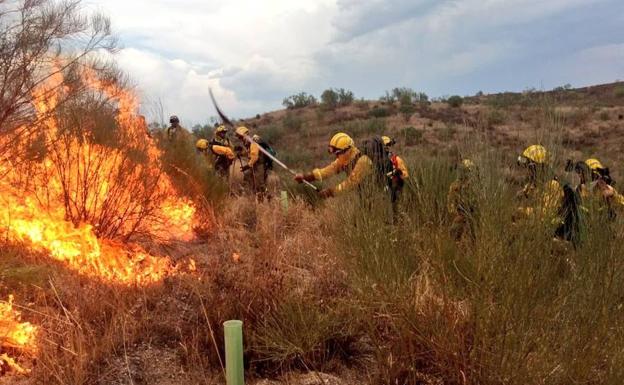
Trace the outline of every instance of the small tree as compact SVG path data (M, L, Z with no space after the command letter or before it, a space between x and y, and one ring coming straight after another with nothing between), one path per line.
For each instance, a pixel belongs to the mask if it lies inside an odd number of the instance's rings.
M345 106L350 105L353 103L354 99L354 95L352 91L343 89L344 88L341 88L337 90L338 98L338 104L341 106Z
M334 109L338 106L339 100L339 94L334 90L330 88L331 89L326 89L321 95L321 105L326 109Z
M317 102L316 98L312 95L308 94L304 92L300 92L300 93L290 96L284 99L282 105L288 109L294 109L303 108L308 106L315 105Z
M463 103L463 99L462 97L457 95L454 95L448 98L447 102L449 105L450 106L454 108L460 108Z

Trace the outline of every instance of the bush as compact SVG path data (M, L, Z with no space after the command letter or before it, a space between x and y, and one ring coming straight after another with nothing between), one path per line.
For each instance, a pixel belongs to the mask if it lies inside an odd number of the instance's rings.
M402 104L399 109L400 112L403 116L405 121L408 122L411 117L415 111L415 107L411 104L406 104L404 105Z
M406 146L413 146L421 143L423 138L424 131L415 128L415 127L410 126L404 128L401 132L401 136L403 136Z
M290 131L297 132L300 130L303 124L303 120L301 117L297 116L296 115L289 112L290 113L287 113L283 120L283 124L284 128Z
M624 86L617 86L614 90L614 96L617 98L624 98Z
M457 95L453 95L447 99L447 103L448 103L450 107L457 108L461 107L461 106L463 103L463 99L462 97Z
M441 141L446 142L452 141L457 131L457 129L454 124L450 124L446 126L437 130L437 136Z
M330 88L330 89L325 90L321 95L321 106L326 109L335 109L338 105L339 100L339 96L337 92Z
M386 123L384 119L376 118L365 120L352 121L346 124L344 130L349 133L355 137L367 137L375 135L382 135L386 128Z
M278 144L284 135L284 129L274 124L264 127L259 130L259 134L262 138L264 140L272 145Z
M321 105L326 109L334 109L340 106L347 106L353 103L354 99L354 95L352 91L346 90L342 88L338 89L333 89L331 88L324 91L321 96Z
M599 114L599 119L602 121L608 121L610 118L608 111L601 111Z
M283 106L289 109L296 109L314 105L318 102L315 97L304 92L301 93L289 96L283 100Z
M505 116L504 112L498 109L493 109L488 112L486 119L487 125L488 127L492 127L498 125L504 124L506 120L506 116Z
M391 112L389 108L381 107L376 107L372 109L368 112L368 116L379 118L387 117L391 115Z

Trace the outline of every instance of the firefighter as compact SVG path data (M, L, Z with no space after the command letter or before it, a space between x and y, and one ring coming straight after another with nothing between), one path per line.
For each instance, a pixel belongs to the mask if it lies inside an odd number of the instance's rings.
M392 147L397 143L394 139L387 136L382 136L381 139L388 156L392 164L392 171L387 175L390 179L390 188L391 200L394 217L394 222L396 223L398 212L398 203L406 180L409 176L408 168L402 158L392 152Z
M241 142L246 151L248 159L247 164L241 167L241 172L243 172L245 181L248 183L258 198L262 199L266 196L267 192L266 184L268 175L270 159L260 150L260 145L252 139L248 127L240 126L235 131L235 135Z
M301 184L304 180L309 182L318 181L322 181L344 171L347 175L346 179L334 187L321 190L319 195L323 198L328 198L347 191L353 190L363 182L367 176L371 175L373 171L373 163L370 157L361 153L359 149L355 146L353 139L345 133L339 132L332 137L329 143L328 149L329 153L335 155L335 160L330 164L323 168L316 168L312 172L305 174L301 173L296 175L294 179Z
M608 219L614 219L616 215L616 210L622 210L624 207L624 198L613 186L614 182L611 178L609 168L605 167L598 159L590 158L583 162L577 162L574 169L579 176L580 180L577 190L584 202L584 208L597 207L599 212L608 212Z
M167 136L169 140L173 140L178 138L183 129L180 125L180 121L177 115L172 115L169 120L170 124L170 125L167 129Z
M521 200L525 201L532 200L541 199L542 213L549 217L554 217L557 209L559 207L562 196L561 186L556 178L552 178L547 175L549 171L547 163L548 154L546 148L540 145L531 145L524 150L522 154L518 157L518 164L524 168L527 172L527 182L517 196ZM535 211L531 204L536 202L529 202L530 204L520 208L528 215L533 215Z
M196 143L197 150L205 155L212 154L212 162L215 172L220 176L224 178L229 178L229 171L231 164L235 161L236 156L230 145L229 139L222 133L228 131L222 126L216 129L215 137L210 141L203 139L199 139Z
M476 212L477 202L474 186L474 180L477 174L476 167L473 161L469 159L463 159L458 168L458 175L456 180L450 185L447 197L447 208L449 213L452 217L451 234L456 241L460 241L465 235L469 235L473 241L475 237Z
M520 199L525 201L525 205L520 207L517 212L526 217L538 217L545 225L553 228L555 239L569 241L576 245L580 238L580 196L570 184L561 185L556 177L552 175L548 167L548 152L542 145L533 145L526 148L518 158L518 164L524 167L528 173L528 182L518 195Z

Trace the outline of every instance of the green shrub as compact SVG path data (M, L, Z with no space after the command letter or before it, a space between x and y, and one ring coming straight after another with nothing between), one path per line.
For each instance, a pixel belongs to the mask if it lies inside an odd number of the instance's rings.
M494 109L489 111L487 115L486 120L488 127L496 126L497 125L501 125L505 123L506 119L505 113L499 109Z
M368 112L369 116L379 118L387 117L391 115L391 112L389 108L381 107L375 107Z
M314 105L318 102L315 97L304 92L290 96L284 99L282 105L288 109L294 109L303 108L309 106Z
M617 86L614 90L614 96L617 98L624 98L624 86Z
M457 108L461 107L461 106L463 103L463 99L462 97L457 95L453 95L447 99L447 103L448 103L450 107Z
M449 124L444 127L438 129L437 132L437 136L441 141L446 142L452 141L457 131L457 129L454 124Z
M321 105L326 109L334 109L339 106L347 106L353 103L354 99L354 95L352 91L346 90L343 88L335 89L331 88L324 91L321 96Z
M265 127L258 131L259 135L267 142L271 144L278 144L285 134L284 129L277 125L273 124Z
M410 126L402 129L401 134L405 141L405 146L411 146L415 145L420 144L423 138L424 130L419 130L414 127Z
M282 123L283 123L284 128L290 131L297 132L300 130L303 124L303 119L300 117L296 115L289 112L288 112L284 118Z
M415 107L411 104L407 104L403 105L403 103L399 108L400 113L402 114L406 122L408 122L410 118L413 114L415 111Z
M321 94L321 106L326 109L335 109L338 105L339 100L339 96L337 92L331 88L326 90Z

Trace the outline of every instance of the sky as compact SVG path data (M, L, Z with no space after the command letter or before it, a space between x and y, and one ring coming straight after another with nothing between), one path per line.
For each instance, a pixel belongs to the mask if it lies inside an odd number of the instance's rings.
M352 89L357 98L376 99L394 87L408 87L435 97L457 94L471 95L477 92L521 91L529 88L548 89L567 84L577 87L624 79L624 0L224 0L85 0L87 10L105 13L110 17L121 47L116 55L119 65L128 72L143 100L142 111L151 117L157 104L162 104L165 115L177 114L184 124L206 123L215 114L208 91L211 87L223 110L232 117L242 118L281 108L284 97L303 91L317 96L329 87Z

